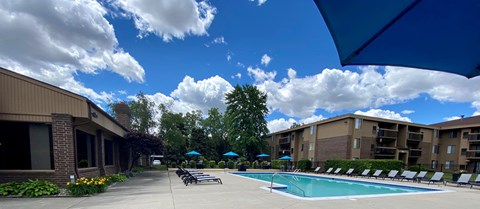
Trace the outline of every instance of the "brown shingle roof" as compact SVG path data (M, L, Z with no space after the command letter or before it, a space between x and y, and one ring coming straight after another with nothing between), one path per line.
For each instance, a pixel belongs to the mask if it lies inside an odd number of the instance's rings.
M456 126L465 126L473 124L480 124L480 115L476 116L464 118L439 123L431 124L431 126L445 127Z

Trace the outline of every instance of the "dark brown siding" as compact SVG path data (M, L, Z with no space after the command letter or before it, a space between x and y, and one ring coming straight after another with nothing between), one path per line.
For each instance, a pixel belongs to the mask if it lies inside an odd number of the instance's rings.
M351 153L351 141L349 136L343 136L339 137L327 138L322 139L318 139L316 143L316 154L315 158L319 161L324 161L332 159L350 159Z

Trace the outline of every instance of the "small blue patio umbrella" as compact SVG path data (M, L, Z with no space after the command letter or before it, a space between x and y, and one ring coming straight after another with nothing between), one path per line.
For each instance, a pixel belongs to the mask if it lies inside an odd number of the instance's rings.
M257 157L267 157L270 155L266 154L263 153L256 156Z
M292 160L293 158L289 156L284 156L280 158L278 159L280 160Z
M447 72L456 74L471 78L480 75L480 15L480 3L476 0L453 1L449 0L412 0L392 1L370 0L314 0L326 24L335 43L342 66L349 65L385 65L411 67Z
M196 151L192 150L192 151L186 153L186 155L196 156L200 156L201 154Z
M231 151L229 152L228 152L224 154L223 155L223 156L232 157L236 157L240 156L236 153Z

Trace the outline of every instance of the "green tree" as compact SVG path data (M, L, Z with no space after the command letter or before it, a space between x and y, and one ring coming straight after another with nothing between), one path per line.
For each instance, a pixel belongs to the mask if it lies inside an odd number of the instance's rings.
M149 156L155 154L161 154L163 151L163 142L161 138L153 135L139 132L130 132L125 136L127 147L131 149L132 155L132 161L129 167L130 171L133 167L134 163L143 155Z
M169 111L165 109L162 109L162 115L160 121L160 126L159 133L163 138L165 142L165 148L164 155L167 160L171 161L184 160L185 158L185 154L187 151L188 146L188 142L187 131L184 118L181 113L174 113Z
M222 157L222 154L227 152L232 149L226 138L226 132L224 120L224 115L219 112L218 108L211 108L208 112L208 116L201 121L202 128L204 129L205 133L208 137L207 144L208 149L205 155L208 159L215 159L216 161L220 161Z
M154 118L156 113L155 104L151 101L141 92L136 95L136 99L129 101L128 103L131 113L132 126L132 130L142 133L152 133L153 129L157 126L157 124Z
M268 113L268 109L266 105L267 95L251 85L247 85L241 86L237 85L232 92L226 94L226 100L227 108L225 113L227 133L228 139L234 147L235 150L243 154L251 161L255 159L256 155L266 148L266 142L261 138L268 133L267 123L265 117Z

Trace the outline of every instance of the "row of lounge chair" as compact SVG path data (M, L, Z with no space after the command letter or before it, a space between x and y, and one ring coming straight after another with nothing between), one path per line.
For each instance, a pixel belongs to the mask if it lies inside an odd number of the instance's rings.
M178 167L176 173L182 180L185 185L188 186L188 184L192 184L193 183L197 184L199 182L216 182L222 184L223 184L222 180L220 178L199 172L196 170L189 170Z
M403 181L405 180L420 183L424 181L429 183L427 184L441 182L446 184L443 178L444 172L435 172L431 178L426 178L427 171L423 171L419 172L405 170L399 175L399 170L391 170L388 174L384 174L382 170L375 170L372 174L370 169L365 169L360 173L355 173L353 168L348 169L345 173L341 173L342 169L338 168L334 170L334 168L329 168L324 172L325 174L342 175L344 174L349 176L364 177L372 178L372 177L384 179L389 178L387 179ZM313 171L318 174L321 168L318 167ZM480 182L478 184L480 187Z

